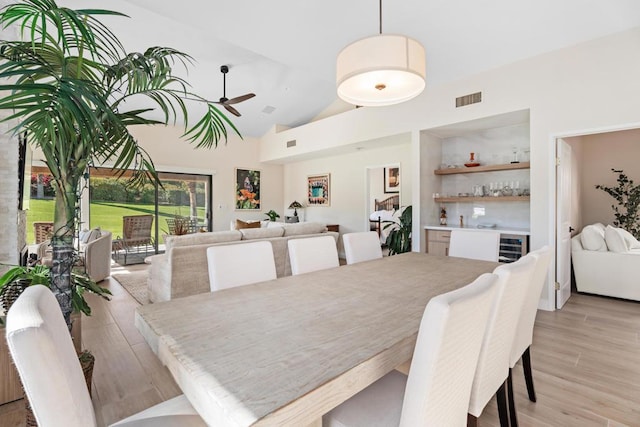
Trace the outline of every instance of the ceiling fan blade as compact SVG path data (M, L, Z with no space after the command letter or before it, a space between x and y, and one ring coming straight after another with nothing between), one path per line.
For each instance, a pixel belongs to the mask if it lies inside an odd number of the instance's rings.
M244 95L230 99L224 103L227 104L236 104L242 102L251 98L255 97L255 94L253 93L249 93Z
M226 103L221 104L225 107L225 109L234 115L238 117L242 116L241 115L235 108L231 106Z

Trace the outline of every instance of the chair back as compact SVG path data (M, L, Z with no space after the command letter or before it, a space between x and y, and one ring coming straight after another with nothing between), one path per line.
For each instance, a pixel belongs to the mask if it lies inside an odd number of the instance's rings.
M95 415L82 369L59 305L51 290L45 286L30 286L21 295L12 306L7 315L6 336L9 349L22 382L25 393L29 400L36 420L41 426L90 427L96 425Z
M33 222L35 243L38 244L50 240L53 235L53 222L44 222Z
M549 246L545 246L537 250L531 252L525 256L535 258L535 268L530 280L518 322L510 358L510 367L513 368L524 352L532 343L533 332L538 305L543 286L546 280L551 257L551 250Z
M276 279L276 270L272 245L269 241L259 241L247 243L215 246L207 247L207 254L210 284L211 291L216 291L227 288L246 285L259 282Z
M343 235L343 241L346 259L347 264L352 264L360 262L378 259L383 257L380 243L380 239L377 232L373 231L367 232L349 233Z
M484 334L497 289L497 276L493 274L484 274L463 288L432 298L427 305L421 322L404 396L400 426L462 426L466 424L471 387Z
M457 257L498 262L500 239L500 232L493 230L483 230L481 231L475 230L455 229L451 231L451 236L448 255L450 256Z
M123 238L127 246L136 246L150 244L152 239L151 230L154 217L153 215L136 215L132 216L123 216Z
M535 260L531 257L523 257L514 263L501 265L494 270L494 274L498 274L498 291L485 333L473 383L469 408L469 413L474 416L479 417L488 402L508 377L510 355L519 316L527 291L529 281L535 267Z
M339 266L339 262L336 242L333 236L323 236L318 237L295 239L288 240L288 249L291 267L292 275L296 275L326 269L337 267Z

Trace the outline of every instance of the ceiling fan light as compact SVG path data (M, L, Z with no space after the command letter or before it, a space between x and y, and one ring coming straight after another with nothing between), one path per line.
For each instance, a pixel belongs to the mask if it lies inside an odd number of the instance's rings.
M420 94L424 89L426 72L426 57L424 47L417 41L406 36L389 34L380 34L359 40L345 47L340 53L337 58L336 76L338 96L349 103L364 106L381 106L397 104L413 98Z

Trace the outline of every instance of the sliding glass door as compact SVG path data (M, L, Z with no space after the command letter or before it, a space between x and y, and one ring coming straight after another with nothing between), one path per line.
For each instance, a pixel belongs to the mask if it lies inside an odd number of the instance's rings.
M183 234L201 231L210 231L212 227L210 210L211 202L211 175L204 175L169 172L158 172L161 185L148 184L138 189L133 189L126 186L127 173L118 180L110 168L91 168L90 173L89 190L90 228L100 227L112 232L114 239L123 236L123 216L153 214L152 235L156 243L155 248L156 252L161 249L164 242L162 236L169 234Z

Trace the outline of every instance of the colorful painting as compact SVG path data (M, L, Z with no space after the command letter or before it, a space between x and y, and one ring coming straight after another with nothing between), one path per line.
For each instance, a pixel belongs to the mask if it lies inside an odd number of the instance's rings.
M236 168L236 195L235 206L236 210L261 210L260 195L260 176L261 172L258 170L253 170Z
M399 193L400 183L400 176L399 167L384 167L384 193Z
M308 207L317 206L330 206L330 174L320 174L318 175L308 176Z

